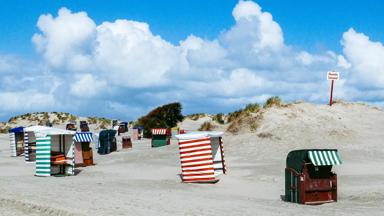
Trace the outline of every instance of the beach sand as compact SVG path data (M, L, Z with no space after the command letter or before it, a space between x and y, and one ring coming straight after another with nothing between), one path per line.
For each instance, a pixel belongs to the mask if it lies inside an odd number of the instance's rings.
M226 133L223 139L228 173L221 176L218 184L192 184L180 183L180 165L177 141L173 139L171 145L158 148L151 148L149 139L133 142L133 149L123 150L119 147L117 152L101 156L94 151L95 166L79 168L80 172L76 176L64 177L34 177L34 164L26 164L21 157L10 157L8 134L0 134L0 215L188 215L349 215L381 215L384 211L384 111L362 104L337 103L333 106L300 103L281 108L273 107L265 111L256 131L243 130L235 135ZM282 201L280 196L284 194L284 171L286 157L289 151L302 148L338 148L343 164L332 169L338 174L338 202L314 206L301 205ZM190 130L197 129L199 125L191 120L185 120L180 126Z

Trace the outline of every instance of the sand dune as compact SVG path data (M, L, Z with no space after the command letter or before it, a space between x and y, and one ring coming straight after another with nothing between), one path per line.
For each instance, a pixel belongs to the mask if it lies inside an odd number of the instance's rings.
M284 107L273 107L263 111L263 117L260 121L257 130L251 131L244 129L235 135L227 133L224 138L225 154L229 173L222 176L220 182L214 185L204 184L182 184L179 177L180 167L177 142L173 140L170 146L152 149L149 140L134 142L132 150L122 150L103 156L95 154L96 166L81 168L78 175L70 177L34 177L34 164L25 164L22 158L10 158L8 135L0 135L0 215L349 215L381 215L384 210L384 112L376 108L360 104L337 103L333 106L300 103ZM338 148L343 164L333 169L338 173L339 192L339 202L316 206L307 206L283 202L279 198L284 192L284 177L285 159L288 152L295 149L314 148ZM186 120L181 126L189 130L197 129L203 121ZM225 129L225 125L219 129Z

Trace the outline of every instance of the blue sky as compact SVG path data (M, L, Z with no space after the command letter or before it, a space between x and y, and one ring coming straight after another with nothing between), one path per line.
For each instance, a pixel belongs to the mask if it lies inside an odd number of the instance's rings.
M327 101L327 95L318 91L328 89L328 83L322 79L328 69L340 70L344 79L339 82L337 97L353 101L365 101L376 104L383 104L383 66L378 59L384 53L380 41L384 41L384 34L382 30L384 5L372 0L360 1L345 1L263 0L248 2L231 0L157 1L136 0L132 1L56 1L48 0L29 3L19 0L1 2L0 13L0 73L2 77L0 89L0 99L5 100L26 94L32 95L31 100L46 98L44 103L31 102L26 106L18 106L19 100L14 99L0 110L0 120L5 120L12 115L31 111L67 111L82 115L98 115L126 119L133 119L159 104L174 101L182 101L186 113L199 112L227 112L240 107L249 102L263 102L268 96L277 95L288 101L299 99L320 103ZM126 47L126 52L112 52L117 47ZM15 71L24 74L23 81L16 77ZM71 33L59 32L66 28L76 29ZM36 85L43 80L45 85ZM85 97L82 92L91 92ZM87 27L76 26L76 22ZM93 87L79 88L80 85ZM366 53L358 53L362 48ZM117 18L125 22L116 22ZM274 26L269 29L262 26ZM52 14L43 18L39 16ZM62 15L57 14L62 9Z
M39 0L28 4L22 0L13 0L11 1L2 1L2 7L0 7L0 31L1 35L0 48L1 53L13 53L17 55L35 56L34 47L29 38L37 31L36 22L41 14L50 13L54 14L63 6L75 11L85 11L98 23L122 18L146 22L150 24L153 32L160 35L165 39L174 43L178 43L192 33L204 38L212 39L218 35L222 30L230 27L234 22L231 13L238 0L211 0L207 1L201 0L158 1L140 0L111 0L107 2L99 0L90 1L86 0L66 1ZM375 0L352 0L348 1L336 0L311 1L301 0L260 0L256 2L261 5L263 9L270 12L283 29L286 42L293 45L310 50L321 49L329 49L340 51L340 35L349 28L353 27L357 30L369 34L372 39L383 41L384 33L381 29L384 19L383 13L384 5Z

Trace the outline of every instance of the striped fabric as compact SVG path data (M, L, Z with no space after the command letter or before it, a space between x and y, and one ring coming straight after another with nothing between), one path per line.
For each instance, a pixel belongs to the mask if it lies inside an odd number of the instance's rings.
M182 171L182 178L183 182L206 182L215 181L214 166L212 155L211 141L210 138L201 138L203 139L185 140L180 140L179 143L180 156Z
M74 137L74 141L77 142L92 142L93 140L92 133L90 132L82 132L80 133L76 133Z
M337 151L335 150L317 150L315 151L308 151L308 155L312 163L316 166L337 165L341 165L341 161Z
M36 168L35 175L38 176L50 176L51 174L51 163L50 159L51 155L51 136L48 136L44 137L37 137L36 140Z
M12 133L9 133L10 144L11 156L16 157L17 155L16 146L15 133L11 132Z
M28 132L24 132L24 157L25 161L30 161L29 156L29 148L28 143L29 141L28 136Z
M163 128L154 128L156 129L152 129L152 135L166 135L167 134L167 130L169 129Z

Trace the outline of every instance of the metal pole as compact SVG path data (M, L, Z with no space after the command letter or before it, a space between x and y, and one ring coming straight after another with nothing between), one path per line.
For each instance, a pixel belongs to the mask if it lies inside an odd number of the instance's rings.
M334 81L333 79L331 83L331 88L330 101L329 105L332 106L333 93Z

